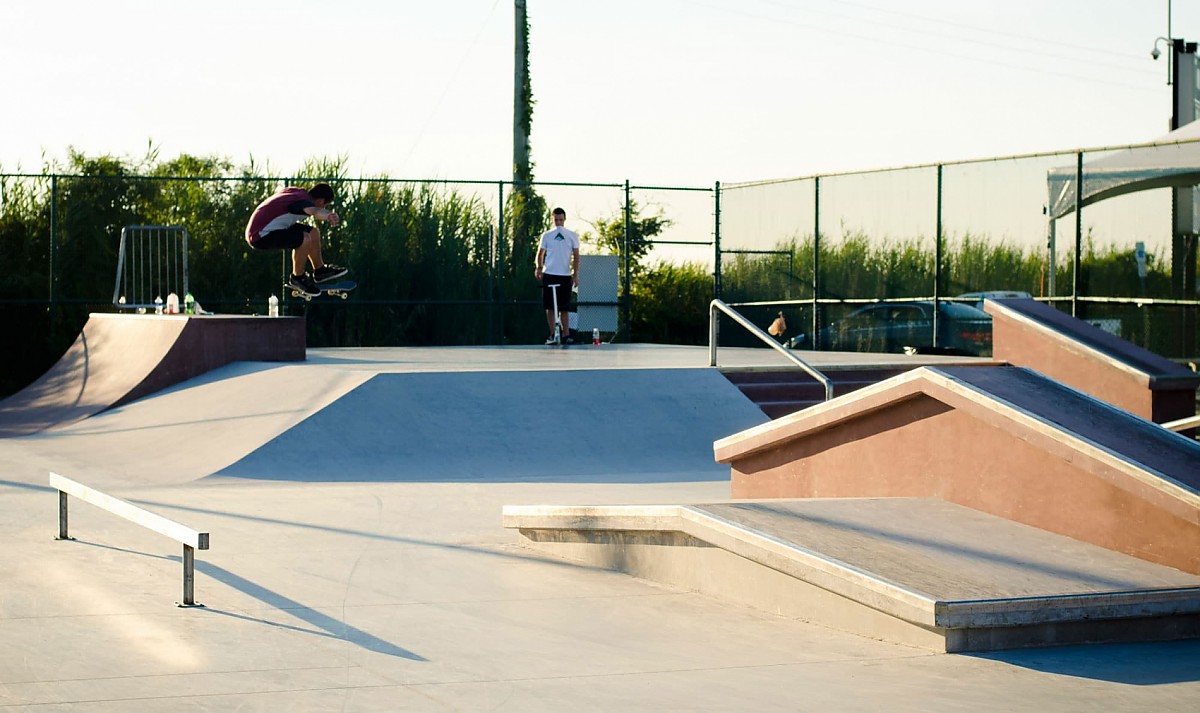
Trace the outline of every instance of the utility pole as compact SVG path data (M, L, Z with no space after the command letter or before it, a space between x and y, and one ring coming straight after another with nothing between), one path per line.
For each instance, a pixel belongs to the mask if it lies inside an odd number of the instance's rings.
M531 122L527 112L529 94L528 27L526 12L526 0L514 0L515 16L514 98L513 137L513 174L514 190L517 190L520 183L529 181L529 141L528 130Z

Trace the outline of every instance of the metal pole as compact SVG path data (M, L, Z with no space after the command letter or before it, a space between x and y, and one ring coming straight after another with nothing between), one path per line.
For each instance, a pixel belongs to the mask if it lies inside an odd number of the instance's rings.
M49 295L48 314L50 323L49 328L49 337L51 345L53 345L55 336L55 317L54 312L56 295L55 284L56 280L57 218L57 175L51 175L50 225Z
M1195 187L1172 187L1171 293L1174 299L1188 299L1195 296L1196 273L1195 236ZM1174 85L1172 95L1172 129L1178 129L1191 123L1197 119L1195 100L1197 92L1197 43L1171 37ZM1187 345L1181 356L1190 356L1196 326L1194 318L1186 308L1180 311L1178 332L1183 346Z
M495 273L496 230L494 226L489 226L487 234L488 240L488 256L489 260L488 285L487 293L488 297L488 326L486 334L488 340L492 339L494 335L495 297L494 283Z
M194 593L194 549L189 545L184 544L183 547L183 606L195 606Z
M626 179L624 185L624 265L624 285L625 293L624 306L626 331L627 339L632 343L631 303L632 299L631 282L631 262L630 255L632 226L630 181Z
M935 250L935 270L933 290L933 347L939 347L939 311L940 289L942 280L943 242L943 165L939 164L937 168L936 180L937 184Z
M720 299L722 295L721 228L721 212L720 203L721 193L720 182L716 181L714 188L714 299Z
M505 256L504 208L503 181L498 181L498 222L499 226L495 259L497 274L496 294L498 295L501 307L499 326L500 333L497 337L496 344L502 344L504 340L506 315L504 308Z
M1079 151L1077 155L1076 176L1075 215L1076 216L1075 233L1075 251L1073 269L1071 305L1071 312L1072 316L1078 317L1078 299L1080 290L1081 278L1082 219L1082 207L1084 186L1083 181L1083 152Z
M814 228L813 241L812 284L813 306L811 336L811 349L819 349L818 331L820 326L820 306L819 301L822 292L820 264L820 176L814 178Z
M709 346L710 366L713 367L717 366L717 352L719 340L719 327L720 315L716 304L710 303L709 314L709 324L710 328L709 341Z
M1057 219L1052 217L1049 221L1048 234L1048 259L1049 263L1046 295L1052 297L1056 296L1056 231Z
M60 490L58 493L59 499L59 531L57 539L62 540L66 540L70 539L68 532L68 494Z

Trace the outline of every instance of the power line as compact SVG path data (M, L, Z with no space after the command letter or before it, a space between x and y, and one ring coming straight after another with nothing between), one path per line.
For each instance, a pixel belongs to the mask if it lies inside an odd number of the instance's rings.
M1109 79L1051 69L1040 66L1034 67L991 59L977 54L965 54L944 49L905 43L889 38L883 38L794 20L776 15L767 15L744 11L740 5L736 8L705 2L700 3L718 11L765 21L774 24L784 24L824 35L835 34L840 37L859 39L879 45L884 45L931 54L936 54L973 62L1045 75L1059 76L1075 80L1144 91L1156 91L1156 88L1126 83ZM936 36L977 45L985 44L1024 54L1036 54L1074 61L1085 61L1080 59L1034 50L1028 50L954 36L906 28L899 28L912 33ZM883 25L894 32L898 29L886 23L838 15L834 16L874 25ZM1135 70L1119 65L1112 65L1127 71L1141 71L1148 77L1153 73L1148 70ZM785 7L771 0L759 0L772 5ZM1094 61L1090 65L1102 64Z
M887 14L910 18L926 22L962 28L968 30L1007 37L1040 44L1047 44L1066 47L1078 50L1100 54L1111 57L1118 54L1107 48L1091 47L1065 42L1058 38L1037 37L977 26L959 22L886 8L877 7L847 0L825 0L825 1ZM1138 55L1119 53L1119 56L1131 59L1144 60L1144 55ZM773 0L759 0L770 4L781 5ZM1043 53L1038 50L1021 50L1038 53ZM1050 53L1048 56L1057 56Z
M442 93L434 104L404 159L400 166L406 166L423 138L424 134L432 123L443 102L453 87L468 58L478 44L500 0L495 0L478 29L470 45L460 56L459 61L450 78L444 85Z

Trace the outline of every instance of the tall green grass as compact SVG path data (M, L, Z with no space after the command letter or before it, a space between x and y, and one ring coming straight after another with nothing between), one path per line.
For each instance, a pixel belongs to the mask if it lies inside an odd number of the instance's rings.
M432 183L404 183L383 176L350 180L343 159L309 161L295 177L263 175L256 165L236 166L222 158L185 155L162 162L153 153L138 161L107 156L89 157L72 151L65 166L46 166L44 174L60 174L52 188L49 176L0 178L0 250L6 257L6 275L0 282L0 314L9 333L27 335L28 350L0 350L0 393L9 392L29 381L61 354L81 329L89 311L109 309L122 227L130 225L184 225L189 231L189 274L191 291L206 308L228 313L264 312L269 294L281 294L285 258L279 251L254 251L244 240L244 226L257 204L286 184L329 181L337 193L335 206L344 222L336 229L321 223L325 260L350 266L359 287L352 302L287 302L284 309L307 315L309 345L403 345L532 342L544 331L532 270L536 239L546 224L544 200L530 186L510 194L502 216L495 215L495 183L478 192ZM46 315L53 289L54 308Z

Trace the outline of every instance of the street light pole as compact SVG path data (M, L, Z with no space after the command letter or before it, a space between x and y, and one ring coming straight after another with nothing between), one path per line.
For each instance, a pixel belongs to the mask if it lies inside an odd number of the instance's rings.
M1183 186L1172 189L1172 235L1171 268L1172 296L1177 299L1195 298L1197 265L1197 240L1194 186ZM1172 53L1173 109L1171 123L1172 132L1198 119L1197 95L1198 85L1197 43L1171 37ZM1198 319L1195 310L1186 309L1182 311L1180 329L1181 342L1185 349L1193 349Z

